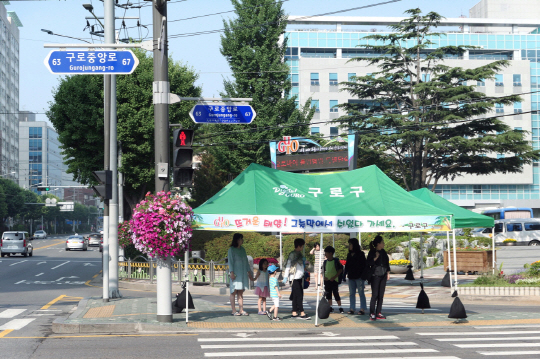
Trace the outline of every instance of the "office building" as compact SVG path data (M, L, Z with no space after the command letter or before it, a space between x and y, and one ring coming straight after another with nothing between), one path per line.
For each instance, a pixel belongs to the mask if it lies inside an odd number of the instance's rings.
M335 105L360 100L341 90L341 83L353 76L365 75L377 71L377 67L369 65L365 62L348 62L353 57L369 57L375 55L356 46L364 44L374 44L373 40L363 39L375 32L385 33L389 26L397 23L403 18L329 16L325 17L313 17L291 16L286 34L288 46L286 56L292 82L292 95L297 95L299 103L304 104L310 97L317 110L311 128L311 133L320 133L326 136L337 136L339 132L337 125L326 122L346 114ZM509 106L498 106L489 116L497 114L516 114L503 119L512 128L528 131L534 149L540 149L540 95L530 92L539 89L540 68L540 36L535 29L540 28L540 18L513 20L505 17L500 19L484 18L447 18L442 20L440 28L435 31L444 32L446 36L431 38L433 48L449 45L473 45L479 48L467 51L463 56L446 59L445 64L454 67L475 68L500 59L510 60L510 66L504 69L492 80L470 83L489 96L502 96L506 94L522 94L523 101ZM506 206L532 207L536 215L540 215L540 167L536 163L524 167L521 174L498 174L487 176L463 176L451 181L439 181L436 192L445 198L467 208ZM490 32L474 33L470 31L479 27L497 30Z
M20 116L19 131L19 185L24 188L30 189L38 194L36 186L47 186L51 188L51 193L61 198L63 197L63 188L55 189L55 185L60 186L64 184L63 178L66 166L64 165L57 134L53 128L48 125L46 121L35 121L35 114L27 112L22 112Z
M16 13L11 11L7 11L3 3L0 2L0 162L0 175L5 178L10 178L17 182L17 176L19 171L18 156L18 118L17 114L19 109L19 31L18 27L22 25Z

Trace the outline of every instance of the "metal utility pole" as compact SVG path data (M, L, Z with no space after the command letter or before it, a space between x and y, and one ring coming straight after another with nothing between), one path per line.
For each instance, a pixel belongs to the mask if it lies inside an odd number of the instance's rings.
M156 192L162 191L169 192L169 144L170 140L169 129L169 101L170 85L168 79L167 4L167 0L153 0L153 57L154 71L153 94L155 129L154 135L155 149L155 186ZM159 258L156 272L157 278L157 320L161 322L172 322L172 315L171 294L172 290L171 273L171 258Z
M123 223L124 219L123 215L124 213L123 196L123 192L124 178L122 172L118 171L118 197L119 219L119 223ZM122 162L122 146L120 141L118 141L118 166L120 169ZM125 256L124 249L119 247L119 257L122 257L122 260L125 260Z
M116 298L120 297L118 286L118 198L117 175L117 118L116 95L116 75L110 75L110 100L109 147L108 160L109 168L112 172L112 197L109 201L108 236L108 250L109 258L108 262L109 286L109 297ZM115 44L115 23L114 0L104 0L105 43L110 44Z

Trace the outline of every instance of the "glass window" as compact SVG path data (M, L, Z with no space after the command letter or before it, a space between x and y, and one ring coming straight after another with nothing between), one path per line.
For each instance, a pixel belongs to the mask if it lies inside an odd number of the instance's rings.
M514 102L514 113L522 113L522 103L520 102Z
M42 161L42 152L29 152L29 162L32 163L41 163Z
M338 77L337 73L330 73L329 76L329 82L330 86L337 86L338 84Z
M336 113L338 112L338 108L337 106L338 104L338 100L330 100L330 112L334 112Z
M356 77L356 73L348 73L348 81L351 82L352 82L354 77Z
M522 131L522 127L514 127L514 130L517 131Z
M40 127L29 127L29 138L42 138L42 128Z
M505 155L503 154L497 154L497 159L501 159L505 158Z
M514 232L523 231L521 223L510 223L506 225L507 227L507 232Z
M481 87L485 86L485 79L479 79L481 80L477 81L477 86Z
M495 228L494 232L497 233L502 233L503 229L503 224L501 223L495 223L494 228Z
M503 79L503 75L501 74L496 74L495 77L495 86L504 86Z
M311 105L312 109L314 107L316 112L319 112L319 100L313 100L311 101Z
M429 82L430 80L430 74L422 74L422 82Z
M41 151L42 149L42 140L40 139L30 139L29 142L29 150L32 151Z
M521 75L519 74L514 74L513 77L513 86L522 86L521 81Z
M496 103L495 105L496 113L504 113L504 105L500 103Z
M319 84L319 73L311 73L310 78L311 76L311 85L318 86Z
M311 127L311 132L312 136L313 134L317 134L320 133L320 128L318 127Z
M524 223L525 231L529 231L540 230L540 223Z
M292 86L299 86L299 75L297 74L293 74L291 77Z
M333 136L337 136L338 134L338 127L330 127L330 135Z

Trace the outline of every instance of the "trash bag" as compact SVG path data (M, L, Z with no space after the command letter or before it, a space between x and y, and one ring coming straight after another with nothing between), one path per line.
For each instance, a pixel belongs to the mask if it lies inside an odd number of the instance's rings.
M420 283L421 288L421 292L419 294L417 302L416 308L421 309L427 309L431 308L429 299L425 291L424 290L423 283Z
M458 296L456 296L451 306L450 311L448 318L459 319L463 319L467 318L466 311L461 301Z
M182 292L177 294L176 296L176 300L173 301L173 309L175 313L180 313L185 309L186 303L186 292L185 285L183 285L183 289L184 288ZM195 309L195 307L193 303L193 300L189 292L190 291L187 291L188 299L188 303L189 309Z
M445 275L442 280L441 285L441 286L446 287L451 287L451 279L449 270L447 268L447 271Z
M331 307L327 299L325 299L324 294L319 303L318 310L318 315L319 319L326 319L329 317L331 309Z

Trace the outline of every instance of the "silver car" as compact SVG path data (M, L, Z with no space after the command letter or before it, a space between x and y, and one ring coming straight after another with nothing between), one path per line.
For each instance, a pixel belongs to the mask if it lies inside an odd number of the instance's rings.
M101 241L102 239L102 235L98 233L93 233L88 236L88 245L91 246L100 246Z
M72 235L74 236L69 236L67 240L66 241L66 246L65 250L68 251L74 249L80 249L84 251L86 251L88 247L87 242L87 241L83 236L77 235Z
M46 239L47 237L47 233L43 230L39 230L34 233L34 238Z
M20 254L25 257L33 255L33 247L28 232L18 231L7 231L2 234L2 238L0 240L0 249L1 257L8 256L12 254Z

